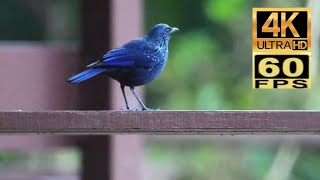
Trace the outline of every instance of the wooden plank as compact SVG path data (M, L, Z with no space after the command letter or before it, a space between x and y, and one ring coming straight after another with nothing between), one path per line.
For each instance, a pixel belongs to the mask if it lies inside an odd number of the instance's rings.
M257 134L320 134L320 111L144 111L146 112L138 111L134 112L126 111L52 111L32 112L0 111L0 133L28 133L33 134L37 133L64 134L103 134L126 133L163 134Z

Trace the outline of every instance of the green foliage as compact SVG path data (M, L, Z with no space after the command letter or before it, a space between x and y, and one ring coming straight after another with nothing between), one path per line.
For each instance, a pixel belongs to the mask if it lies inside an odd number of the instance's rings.
M13 163L22 159L26 159L26 156L22 154L19 154L11 152L3 152L1 153L0 154L0 165L1 163L6 164L8 164Z
M176 42L171 45L175 47L176 51L172 52L171 58L165 71L163 74L163 79L172 79L172 89L171 90L172 94L167 94L166 100L168 99L166 106L172 107L175 109L208 109L220 107L219 103L223 101L216 101L221 95L214 83L210 84L201 84L209 80L214 76L216 71L212 70L213 62L211 59L211 54L217 50L214 44L210 42L209 35L203 31L201 33L197 32L190 32L182 37L177 37ZM162 82L155 82L155 85L149 88L159 88ZM178 99L180 101L170 101Z
M208 180L217 178L221 180L240 179L249 180L264 179L270 172L275 162L275 158L282 145L280 143L276 144L268 143L262 145L262 142L252 141L241 143L217 141L198 141L186 142L185 140L180 142L176 139L160 143L147 143L146 148L146 157L148 165L156 169L148 169L153 173L168 173L168 179L177 179L190 180L194 179L201 180ZM300 154L293 167L292 171L290 171L290 179L301 180L315 180L319 179L318 171L320 162L320 157L317 149L313 149L307 146L298 146L294 148L299 148ZM158 174L154 174L153 178L156 178Z
M245 163L250 166L252 175L258 179L259 179L268 173L268 171L272 165L275 154L274 150L269 148L266 146L251 146L253 145L249 146L248 147L245 152Z
M245 10L248 5L248 3L247 1L239 0L207 0L207 1L205 4L205 12L209 19L210 19L213 21L224 22L224 21L232 19L238 16L239 15L239 11L240 12L246 11Z
M252 71L251 40L251 8L257 5L263 5L263 2L232 0L228 1L220 0L213 0L199 1L197 4L192 1L184 1L183 8L176 8L181 6L180 1L173 1L166 0L162 1L147 1L146 13L148 27L159 22L165 22L178 27L182 30L173 36L170 45L170 52L167 66L159 79L148 85L147 97L148 103L163 109L193 109L197 110L228 109L272 109L276 110L316 108L320 107L319 103L309 96L314 96L311 90L253 90L251 83L252 79L251 75ZM290 6L300 3L289 2ZM163 9L168 9L164 13Z
M318 173L320 161L319 151L317 149L313 150L307 150L306 148L306 150L302 152L297 161L297 162L294 167L293 174L296 178L297 179L307 179L314 180L319 179L319 175Z
M261 146L257 148L258 143L253 146L248 146L251 148L240 148L242 147L232 145L232 143L226 143L220 142L216 143L202 142L178 143L167 143L157 144L153 143L147 145L147 156L150 161L151 166L161 169L165 168L174 169L175 173L173 176L177 179L190 180L194 179L203 180L218 178L222 180L235 179L242 179L249 180L262 179L266 175L272 164L276 152L275 149L269 146Z

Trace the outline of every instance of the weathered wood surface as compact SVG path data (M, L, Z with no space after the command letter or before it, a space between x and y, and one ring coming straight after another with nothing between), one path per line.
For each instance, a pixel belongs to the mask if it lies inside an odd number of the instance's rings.
M30 112L8 111L0 111L0 133L30 133L34 134L38 133L53 134L103 134L126 133L163 134L227 134L231 135L240 134L320 134L320 111L143 111L50 111Z

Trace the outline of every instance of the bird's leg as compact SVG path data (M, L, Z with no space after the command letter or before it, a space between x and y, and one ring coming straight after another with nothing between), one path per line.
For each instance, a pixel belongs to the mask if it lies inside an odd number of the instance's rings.
M130 89L134 95L135 97L138 101L142 108L142 110L150 110L150 108L147 108L143 103L134 90L134 87L130 87Z
M125 102L127 111L128 110L130 110L126 96L124 89L125 86L121 84L121 86L120 84L122 92Z

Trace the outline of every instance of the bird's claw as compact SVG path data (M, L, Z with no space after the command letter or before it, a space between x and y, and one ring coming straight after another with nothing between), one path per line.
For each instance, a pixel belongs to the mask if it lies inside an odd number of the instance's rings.
M122 108L121 111L139 111L140 109L135 108L129 109L131 108Z

